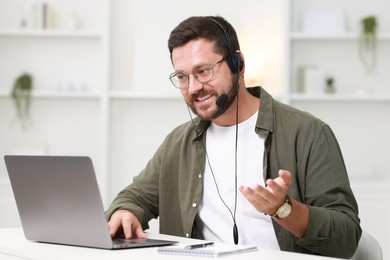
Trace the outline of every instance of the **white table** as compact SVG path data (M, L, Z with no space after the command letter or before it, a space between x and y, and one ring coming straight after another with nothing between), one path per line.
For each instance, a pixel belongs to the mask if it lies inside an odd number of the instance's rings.
M133 259L147 260L145 259L188 259L192 260L199 259L208 259L203 257L164 255L158 253L156 247L137 249L110 250L60 245L33 242L25 239L22 228L0 228L0 260L33 259L45 260L52 259L94 259L98 260L101 259L107 260L124 259L128 260ZM335 259L335 258L322 257L295 253L267 250L259 249L258 251L226 256L223 256L222 259L234 259L245 260L249 259L266 260L307 260L311 259L315 260ZM180 243L190 242L194 240L180 237L157 234L147 233L149 238L156 238L174 240Z

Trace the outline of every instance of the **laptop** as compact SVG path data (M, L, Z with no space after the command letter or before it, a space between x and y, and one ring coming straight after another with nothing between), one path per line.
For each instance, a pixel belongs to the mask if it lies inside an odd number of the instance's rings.
M26 239L33 241L58 244L107 249L117 249L164 246L173 244L178 241L154 239L141 239L137 238L131 239L111 238L109 232L102 202L91 158L84 156L39 156L5 155L4 158L18 210L22 226Z

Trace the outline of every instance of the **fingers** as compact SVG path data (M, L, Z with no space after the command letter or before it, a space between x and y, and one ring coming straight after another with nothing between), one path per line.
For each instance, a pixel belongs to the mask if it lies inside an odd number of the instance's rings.
M142 228L140 224L139 227L140 228L135 229L135 237L140 238L146 239L147 237L145 233L144 233Z
M109 230L111 237L116 237L114 236L118 235L121 231L127 240L133 237L143 238L147 238L146 237L145 233L144 233L141 225L135 214L127 210L119 210L115 212L114 212L110 219L108 223Z
M280 180L274 179L268 179L266 182L266 188L271 194L276 195L284 193L288 192L287 191L288 187L285 186L284 183L280 183Z
M292 183L291 174L289 171L280 169L278 173L279 175L280 176L274 179L268 179L266 182L267 188L269 188L271 192L276 193L287 193L288 188L290 187Z
M283 202L285 200L285 196L288 190L292 183L292 178L290 172L285 170L278 170L279 177L272 179L268 179L266 182L266 187L263 187L257 184L252 187L244 186L240 186L240 191L245 197L258 211L269 214L273 214L276 210Z
M122 225L124 234L126 239L129 239L133 237L143 238L147 238L143 231L142 227L135 214L129 211L124 214L122 221Z
M242 186L239 187L240 191L249 202L260 212L267 213L272 209L273 205L274 196L268 191L263 187L259 185L255 185L254 187Z
M290 187L292 183L292 175L289 171L281 169L278 173L279 173L279 176L284 182L287 187Z
M117 234L121 225L121 222L119 217L118 216L118 212L115 212L111 217L108 223L109 232L111 236L111 237L115 237Z

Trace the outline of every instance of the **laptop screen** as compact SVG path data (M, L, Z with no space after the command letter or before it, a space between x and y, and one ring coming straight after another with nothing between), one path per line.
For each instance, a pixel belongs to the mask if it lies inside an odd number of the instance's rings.
M5 160L24 232L27 239L43 242L102 248L113 248L113 243L108 228L100 193L92 162L89 157L79 156L14 156L6 155ZM148 241L140 241L139 246L157 246L156 241L150 245ZM161 245L171 244L175 241L161 241ZM136 243L130 243L133 248Z

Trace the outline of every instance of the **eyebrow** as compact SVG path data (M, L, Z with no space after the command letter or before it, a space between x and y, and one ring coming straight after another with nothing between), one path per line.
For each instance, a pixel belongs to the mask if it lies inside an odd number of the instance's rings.
M195 71L195 69L200 67L204 65L214 65L211 63L203 62L205 63L200 63L194 67L192 69L189 73L183 70L175 70L175 73L183 72L187 74L189 74L193 72L194 69Z

